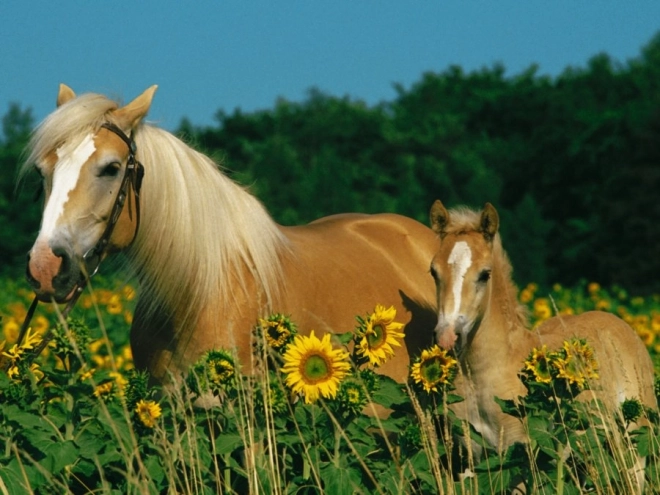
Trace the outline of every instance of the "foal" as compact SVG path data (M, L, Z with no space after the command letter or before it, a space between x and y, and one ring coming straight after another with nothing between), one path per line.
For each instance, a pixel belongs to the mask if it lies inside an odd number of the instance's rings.
M658 409L654 391L654 375L652 362L644 345L631 327L611 313L595 311L573 316L559 316L549 319L532 332L528 327L525 314L516 299L517 290L511 279L511 265L503 249L498 231L499 219L496 209L488 202L480 213L462 208L448 212L439 200L431 208L430 219L432 229L439 235L440 246L431 263L431 273L436 282L438 319L435 330L437 342L443 348L456 350L462 370L457 385L466 400L455 409L459 417L469 421L493 447L504 449L515 442L526 440L523 424L519 419L503 413L494 398L515 400L528 392L517 375L532 349L546 344L549 349L560 348L565 340L575 337L587 339L599 364L599 379L590 383L592 391L581 393L581 399L593 393L612 414L616 414L619 404L626 399L637 398L646 406Z

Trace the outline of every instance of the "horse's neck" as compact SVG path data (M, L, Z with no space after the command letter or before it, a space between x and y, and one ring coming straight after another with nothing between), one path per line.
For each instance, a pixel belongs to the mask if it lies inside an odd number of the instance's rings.
M218 308L221 303L230 306L237 297L237 293L262 296L269 304L277 294L280 272L279 253L286 248L286 239L258 200L219 171L213 162L165 131L147 126L137 135L143 139L137 144L146 169L142 198L142 224L130 253L147 291L153 300L150 311L158 311L162 305L175 315L184 315L180 320L198 316L202 308Z

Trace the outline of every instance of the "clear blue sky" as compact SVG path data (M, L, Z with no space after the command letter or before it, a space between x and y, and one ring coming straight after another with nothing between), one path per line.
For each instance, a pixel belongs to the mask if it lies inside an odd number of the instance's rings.
M271 108L278 97L300 102L311 86L336 96L348 95L371 104L395 98L394 82L409 88L426 71L441 72L454 63L470 71L501 62L512 76L537 62L541 74L557 75L568 66L584 67L591 56L604 51L621 63L638 56L641 49L660 28L660 0L619 1L611 0L529 0L339 1L296 0L279 1L249 0L177 2L169 0L113 1L93 0L1 0L0 5L0 115L4 115L11 101L31 108L38 121L53 110L58 84L63 81L78 92L101 92L128 101L152 84L159 86L149 119L173 130L185 115L196 125L212 125L217 109L250 111Z

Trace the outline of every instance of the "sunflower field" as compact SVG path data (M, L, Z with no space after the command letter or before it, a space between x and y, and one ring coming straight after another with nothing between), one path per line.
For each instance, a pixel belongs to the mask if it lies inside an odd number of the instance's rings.
M396 353L405 331L393 307L377 305L356 316L356 325L333 337L298 327L287 315L277 313L254 323L255 353L263 363L257 376L244 376L230 348L208 351L179 383L163 388L152 384L147 373L134 369L128 338L137 293L132 285L99 278L65 321L58 307L40 304L22 343L16 341L32 297L23 283L5 279L0 302L0 443L0 494L45 493L161 494L270 493L282 494L413 493L507 493L523 484L529 493L632 493L638 455L646 458L644 472L648 494L660 491L660 446L657 415L632 398L623 402L621 418L613 423L591 404L572 400L597 374L598 366L587 340L566 341L561 349L535 349L521 366L521 377L530 392L520 403L500 400L502 409L529 424L530 441L501 452L491 449L476 431L456 418L451 406L462 401L451 385L457 374L457 360L436 345L426 350L411 364L409 383L399 384L378 374L378 367ZM522 288L518 298L528 307L533 326L554 315L595 310L612 311L636 329L660 371L660 297L633 297L623 289L584 282L572 288L555 285L545 290L532 283ZM643 416L648 424L629 433L625 427ZM571 355L580 359L580 373L569 373ZM46 335L52 336L42 352L35 356Z

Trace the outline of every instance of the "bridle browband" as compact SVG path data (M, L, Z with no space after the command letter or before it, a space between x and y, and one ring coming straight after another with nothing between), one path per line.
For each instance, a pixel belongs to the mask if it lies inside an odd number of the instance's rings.
M136 158L137 146L133 138L132 133L128 135L118 126L107 121L100 126L114 133L127 145L129 152L123 178L113 205L105 230L95 245L86 252L82 258L83 267L81 279L77 283L72 298L62 312L62 319L66 318L75 305L91 277L97 273L113 232L129 194L129 187L132 187L135 201L136 227L131 243L135 240L140 224L140 206L139 195L144 174L144 167ZM29 308L20 330L17 345L21 345L37 306L38 300L36 295ZM43 337L41 342L35 350L33 358L39 355L48 344L52 336L49 330ZM129 199L128 209L129 216L132 220L131 203Z

